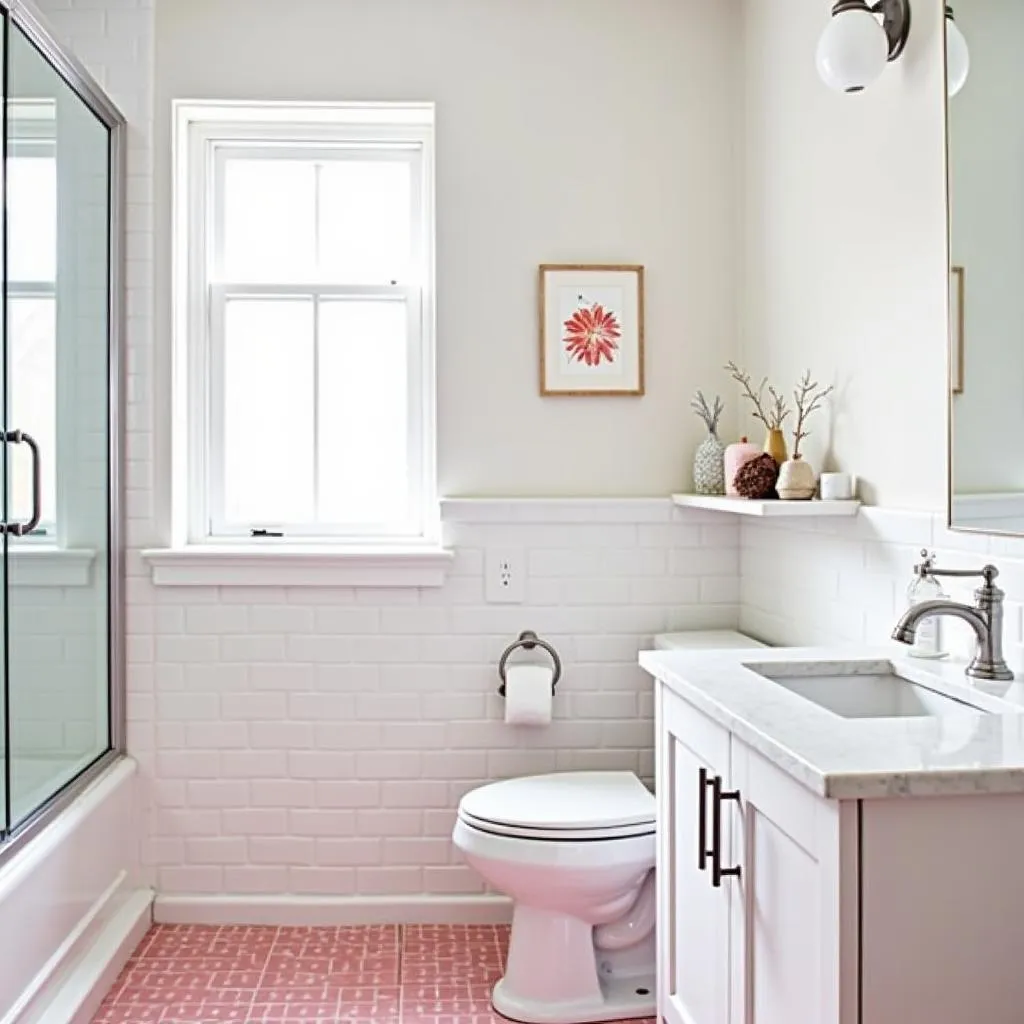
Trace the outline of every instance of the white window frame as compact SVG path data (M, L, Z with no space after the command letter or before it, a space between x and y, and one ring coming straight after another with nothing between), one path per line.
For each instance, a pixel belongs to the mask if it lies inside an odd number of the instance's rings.
M312 542L335 548L438 547L439 516L436 492L433 237L433 105L373 105L210 104L176 103L174 402L174 547L238 546L283 549ZM409 473L410 507L405 528L384 533L377 524L329 529L292 524L251 524L273 530L283 525L285 537L252 539L248 527L229 529L223 517L222 429L213 395L223 383L223 367L212 338L227 299L236 295L253 296L295 294L320 302L331 298L386 297L407 302L411 317L409 373ZM406 159L419 173L413 178L419 205L413 265L418 268L417 279L385 286L263 285L215 279L216 268L222 265L213 243L224 234L211 228L225 162L230 155L265 154L277 146L292 158L300 148L313 157Z

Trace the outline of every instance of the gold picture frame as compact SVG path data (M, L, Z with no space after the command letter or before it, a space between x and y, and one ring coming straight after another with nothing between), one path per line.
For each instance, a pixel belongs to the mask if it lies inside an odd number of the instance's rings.
M632 264L542 264L539 269L539 355L540 395L546 397L642 397L645 393L644 266Z
M965 299L966 293L965 270L963 266L952 266L950 281L949 342L950 389L953 395L962 395L964 390L965 366Z

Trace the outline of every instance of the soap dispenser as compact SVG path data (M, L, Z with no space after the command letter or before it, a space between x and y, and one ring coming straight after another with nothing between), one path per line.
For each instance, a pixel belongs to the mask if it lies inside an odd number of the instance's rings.
M914 577L907 589L908 608L927 601L947 598L938 579L931 573L935 562L935 553L930 554L926 549L921 552L922 562L914 567ZM940 635L940 620L938 616L929 616L918 624L914 643L908 654L914 657L932 659L941 658L945 656L941 648Z

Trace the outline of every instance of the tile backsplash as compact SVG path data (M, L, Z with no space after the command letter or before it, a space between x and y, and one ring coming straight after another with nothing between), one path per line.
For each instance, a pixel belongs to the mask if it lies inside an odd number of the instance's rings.
M906 589L923 548L937 552L937 565L952 568L978 568L990 562L1000 569L999 585L1006 591L1005 647L1010 666L1020 670L1022 618L1024 603L1024 540L948 531L945 515L864 507L857 517L848 519L745 521L741 528L741 628L773 644L808 645L843 643L887 644L898 617L906 607ZM942 625L948 651L965 654L972 646L973 635L965 624L945 618ZM945 591L956 600L972 602L973 582L942 580Z

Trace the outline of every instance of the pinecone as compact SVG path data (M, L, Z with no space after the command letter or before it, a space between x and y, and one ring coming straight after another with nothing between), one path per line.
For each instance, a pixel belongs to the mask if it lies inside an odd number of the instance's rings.
M750 499L761 499L769 497L774 491L779 475L779 468L773 457L769 454L765 453L742 465L736 474L734 484L737 493L742 497Z

